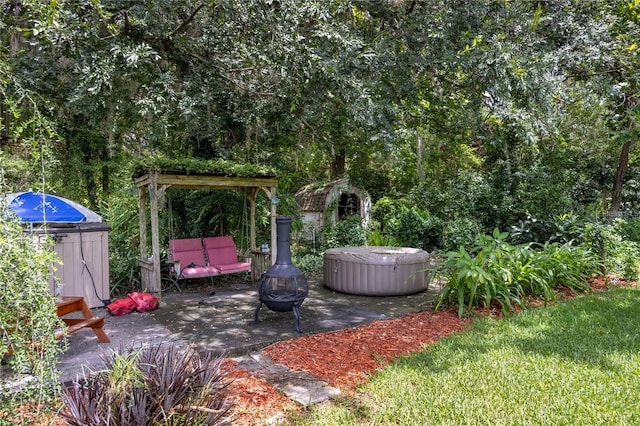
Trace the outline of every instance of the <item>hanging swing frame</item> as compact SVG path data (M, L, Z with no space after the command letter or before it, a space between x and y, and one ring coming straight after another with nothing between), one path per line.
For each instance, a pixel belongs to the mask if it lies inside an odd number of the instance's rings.
M270 263L277 257L276 212L277 203L276 190L278 181L275 176L240 177L234 176L224 176L213 174L198 174L148 169L134 179L139 193L140 260L142 290L151 293L161 298L161 261L159 237L159 224L158 213L159 201L169 188L178 189L236 190L241 192L249 203L249 234L250 246L252 253L260 253L256 244L256 201L259 194L264 193L270 201L271 252ZM150 251L147 243L149 228L151 233L151 244ZM252 277L257 276L257 271L252 271ZM261 262L255 262L256 266Z

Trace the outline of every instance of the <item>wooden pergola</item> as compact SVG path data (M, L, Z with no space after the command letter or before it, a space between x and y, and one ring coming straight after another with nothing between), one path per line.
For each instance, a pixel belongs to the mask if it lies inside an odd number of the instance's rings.
M161 296L161 267L158 210L159 202L168 188L186 189L239 190L250 203L250 246L253 254L259 253L256 243L256 199L261 189L270 201L271 245L271 263L276 257L277 244L276 237L276 196L277 178L272 176L252 177L237 177L212 174L189 174L158 170L147 170L135 179L139 192L140 259L142 290ZM147 242L149 225L147 221L147 211L150 211L151 245L151 253L149 257Z

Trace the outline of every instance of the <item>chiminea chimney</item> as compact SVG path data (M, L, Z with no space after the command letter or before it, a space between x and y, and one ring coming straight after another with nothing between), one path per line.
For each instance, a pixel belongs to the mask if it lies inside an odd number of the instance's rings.
M276 261L261 277L258 287L259 304L254 315L254 322L258 323L258 315L263 303L272 311L281 312L293 311L296 321L296 330L301 333L298 307L302 304L308 293L308 283L303 273L291 262L290 233L291 217L280 216L276 218L277 230L277 254Z

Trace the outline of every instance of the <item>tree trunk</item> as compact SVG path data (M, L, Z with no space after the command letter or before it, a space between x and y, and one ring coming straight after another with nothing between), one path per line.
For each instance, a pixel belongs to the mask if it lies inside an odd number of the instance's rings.
M422 136L418 130L417 135L417 166L419 182L420 186L424 183L425 177L425 172L423 166L423 155L424 149L423 144L423 140Z
M102 169L102 191L105 196L109 194L110 188L110 181L109 158L109 149L105 146L102 150L102 159L103 164Z
M607 216L610 222L611 221L620 216L620 210L623 184L629 161L629 154L633 141L629 140L624 143L619 159L618 166L614 178L612 190L611 205Z
M334 153L331 165L330 176L330 180L334 180L343 177L345 173L346 163L346 154L345 150L341 148L336 152Z

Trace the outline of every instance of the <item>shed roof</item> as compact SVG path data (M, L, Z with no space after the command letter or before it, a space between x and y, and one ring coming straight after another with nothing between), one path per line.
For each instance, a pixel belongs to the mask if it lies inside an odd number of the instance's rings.
M338 196L342 192L347 192L359 194L359 197L367 193L351 185L348 179L344 178L324 183L313 183L305 186L296 192L295 197L296 201L303 211L312 212L323 212L326 208L332 197Z

